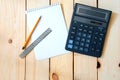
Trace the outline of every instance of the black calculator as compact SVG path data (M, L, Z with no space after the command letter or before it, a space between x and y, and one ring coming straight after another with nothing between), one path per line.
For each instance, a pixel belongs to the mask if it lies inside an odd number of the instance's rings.
M102 53L103 48L106 34L108 26L109 21L111 16L112 11L107 10L93 7L77 3L75 5L73 14L71 22L68 36L65 48L67 50L80 53L83 54L92 56L96 57L100 57Z

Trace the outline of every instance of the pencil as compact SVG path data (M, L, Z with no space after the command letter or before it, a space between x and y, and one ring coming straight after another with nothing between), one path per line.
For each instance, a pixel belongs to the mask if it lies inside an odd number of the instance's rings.
M28 43L30 40L32 35L38 24L41 18L41 16L40 16L34 26L28 37L25 42L23 47L21 48L24 49L25 49L28 44Z

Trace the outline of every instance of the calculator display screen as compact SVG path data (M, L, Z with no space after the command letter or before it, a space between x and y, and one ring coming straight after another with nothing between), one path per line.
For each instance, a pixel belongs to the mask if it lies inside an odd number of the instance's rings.
M82 13L93 16L105 18L105 14L104 13L91 10L83 9L81 8L77 8L79 9L79 13Z
M84 9L79 7L79 9L78 7L76 13L79 15L84 15L89 16L93 17L91 16L96 17L103 18L103 20L106 16L106 14L105 13L93 10Z

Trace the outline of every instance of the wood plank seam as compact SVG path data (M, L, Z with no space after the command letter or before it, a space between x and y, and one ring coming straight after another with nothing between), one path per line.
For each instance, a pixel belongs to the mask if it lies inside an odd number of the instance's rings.
M97 67L96 69L97 63L97 58L92 57L80 54L76 53L74 55L75 59L74 57L74 71L75 69L74 74L74 79L77 80L97 80ZM87 5L96 7L97 5L97 0L73 0L78 3Z
M27 37L27 15L25 13L25 41ZM26 56L25 58L25 69L24 80L26 80L26 69L27 71L26 67L27 69L26 62ZM25 12L27 9L27 0L25 0Z
M97 59L97 66L96 64L97 72L97 80L98 80L98 69L99 65L98 58ZM98 6L99 3L98 2L100 1L96 0L96 6L98 9L99 4Z

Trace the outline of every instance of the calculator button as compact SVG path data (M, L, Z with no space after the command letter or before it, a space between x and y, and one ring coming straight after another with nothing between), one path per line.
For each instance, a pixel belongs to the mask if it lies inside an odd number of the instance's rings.
M85 38L82 38L81 41L84 42L85 42Z
M89 43L90 43L90 39L87 39L86 42Z
M88 48L84 48L84 52L88 52Z
M91 38L91 35L89 34L88 33L87 38Z
M103 31L103 27L98 27L99 31L103 32L101 31Z
M81 33L82 29L81 28L78 29Z
M85 28L88 28L87 24L86 26L85 24Z
M87 30L83 30L83 32L87 32Z
M95 49L96 48L91 48L91 51L94 51Z
M99 41L98 46L102 46L102 43L100 42Z
M97 37L95 35L94 39L97 40Z
M78 50L78 46L74 46L73 49Z
M87 32L89 32L91 35L92 31L91 30Z
M75 28L77 27L72 27L73 30L77 29Z
M93 44L96 45L97 43L98 42L94 41Z
M89 44L85 44L85 47L89 47Z
M75 45L79 45L79 42L77 41L74 42Z
M69 44L66 46L71 49L73 48L73 45Z
M73 40L69 40L68 43L73 44Z
M83 27L83 24L80 24L81 27Z
M94 51L95 50L95 46L97 46L92 44L90 48L91 51Z
M84 33L83 32L82 37L85 37L88 36Z
M80 43L80 46L84 46L84 43Z
M81 37L76 37L76 41L77 39L79 42L80 38Z
M83 47L80 47L79 50L82 51L83 51Z
M89 29L95 29L93 27L89 27Z
M99 41L102 41L104 39L100 38L99 37Z
M98 49L94 52L96 53L100 53L100 50Z
M79 36L81 36L81 32L80 32L76 34Z
M74 39L74 35L72 35L71 34L70 39Z
M73 21L73 24L71 25L76 26L77 25L77 21Z
M102 37L105 35L101 33L99 35Z
M74 35L76 33L73 31L70 33Z

